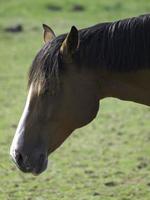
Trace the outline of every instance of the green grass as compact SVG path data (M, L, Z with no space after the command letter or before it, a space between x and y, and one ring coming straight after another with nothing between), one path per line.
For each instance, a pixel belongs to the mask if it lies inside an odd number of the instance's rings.
M1 0L0 3L0 200L59 200L129 200L150 200L150 126L149 122L150 116L150 109L145 106L112 99L103 100L101 103L101 109L96 119L89 125L75 132L49 159L49 166L47 171L38 177L21 173L10 160L9 155L9 148L19 119L24 105L26 95L27 75L28 69L34 56L43 43L41 24L46 23L50 25L57 34L68 32L72 24L80 28L92 25L101 22L109 20L113 20L142 14L150 11L150 0L129 0L125 1L113 0L97 0L93 1L89 0L58 0L32 0L28 1L24 0ZM3 28L18 23L23 24L24 32L16 34L4 33ZM72 7L75 2L85 6L85 11L81 12L72 12ZM49 4L61 6L62 10L57 12L47 10L46 7Z

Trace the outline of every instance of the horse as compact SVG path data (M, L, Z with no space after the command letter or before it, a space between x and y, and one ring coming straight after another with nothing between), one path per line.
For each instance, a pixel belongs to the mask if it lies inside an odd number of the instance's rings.
M28 94L24 110L15 134L10 150L10 154L13 160L20 170L37 175L43 172L47 167L49 155L60 146L73 131L86 125L92 121L96 116L102 99L109 97L113 97L123 100L130 101L150 106L150 15L146 14L141 16L119 20L114 22L101 23L90 27L79 30L74 26L71 27L70 32L57 36L49 26L43 24L44 32L44 45L35 57L29 71L28 86Z

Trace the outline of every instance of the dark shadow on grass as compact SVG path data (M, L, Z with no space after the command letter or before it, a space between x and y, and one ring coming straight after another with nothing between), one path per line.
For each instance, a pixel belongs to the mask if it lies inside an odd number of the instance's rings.
M100 196L100 193L99 192L95 192L94 191L93 196Z
M74 4L76 5L73 5L71 10L74 12L80 12L85 11L85 7L84 6L79 4Z
M17 25L13 25L5 28L4 31L7 32L14 33L18 33L23 32L23 25L21 24L15 24Z
M53 4L50 4L46 5L47 10L57 12L57 11L61 11L62 9L62 7L58 5Z
M117 183L113 181L109 181L111 182L107 182L106 181L105 186L110 187L118 186L117 185Z

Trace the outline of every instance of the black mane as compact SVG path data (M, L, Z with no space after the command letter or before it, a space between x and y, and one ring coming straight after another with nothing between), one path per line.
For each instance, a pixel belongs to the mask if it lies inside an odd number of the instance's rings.
M114 71L124 72L127 71L139 70L143 69L150 68L150 15L147 14L137 17L121 20L115 22L103 23L87 28L83 29L79 31L80 43L79 48L76 52L73 57L73 62L75 62L82 67L92 67L90 68L98 67ZM45 83L49 82L50 80L54 81L58 80L60 68L61 68L61 60L59 51L60 47L66 36L66 34L57 37L51 42L47 43L40 51L37 55L33 62L32 66L29 73L29 85L32 83L36 83L44 86L45 88Z
M150 15L142 15L142 16L121 20L115 22L109 23L99 24L90 28L85 29L81 31L80 35L81 39L81 43L76 61L78 61L84 65L91 67L99 67L114 71L127 71L138 70L146 68L150 68Z

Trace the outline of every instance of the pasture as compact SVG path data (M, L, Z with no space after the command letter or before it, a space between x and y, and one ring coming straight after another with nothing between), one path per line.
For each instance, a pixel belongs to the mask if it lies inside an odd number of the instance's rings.
M85 127L74 132L65 142L62 146L49 157L49 165L47 171L37 177L28 174L24 174L19 171L11 161L9 157L9 150L12 139L24 106L27 90L27 80L28 70L34 56L43 44L42 22L51 26L57 34L68 32L71 26L75 25L79 28L90 26L94 24L106 21L111 21L123 18L144 14L150 12L150 1L146 0L130 0L126 1L116 0L97 0L93 1L87 0L47 0L27 1L11 0L7 1L1 0L0 5L0 91L0 192L0 200L45 200L47 199L56 200L60 199L65 200L116 200L150 200L150 126L149 122L150 116L150 108L145 106L129 102L125 102L114 99L106 99L101 102L101 108L96 119L92 123ZM20 24L23 29L17 32L8 31L8 28Z

